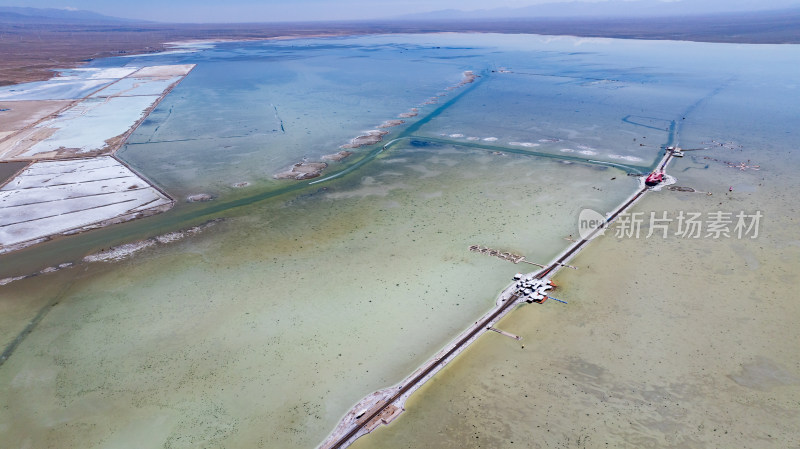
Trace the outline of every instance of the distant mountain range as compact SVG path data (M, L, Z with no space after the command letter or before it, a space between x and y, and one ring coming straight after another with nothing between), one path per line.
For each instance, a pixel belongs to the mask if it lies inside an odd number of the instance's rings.
M800 0L707 0L701 1L683 0L575 0L570 1L546 3L516 8L495 8L469 11L454 9L440 10L411 14L375 20L381 21L430 22L474 22L503 19L535 20L580 20L631 19L652 17L656 18L685 16L683 17L789 10L794 13L800 12ZM24 7L0 7L0 24L11 25L17 24L92 25L157 24L149 21L113 17L86 10Z
M0 7L0 23L13 23L24 24L28 23L45 24L107 24L140 23L144 21L138 20L134 20L108 16L89 11L70 9L41 8L21 7Z
M800 0L777 0L768 2L753 0L711 0L700 2L689 0L607 0L605 1L577 1L546 3L516 8L497 8L467 11L454 9L442 10L404 15L395 18L402 20L438 20L457 20L555 18L627 18L642 17L691 16L726 13L735 13L800 8Z

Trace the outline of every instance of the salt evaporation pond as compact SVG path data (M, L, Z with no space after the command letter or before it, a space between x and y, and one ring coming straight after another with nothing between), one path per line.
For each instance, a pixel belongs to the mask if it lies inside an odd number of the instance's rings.
M136 71L136 68L124 67L117 67L103 68L91 67L87 68L70 69L59 71L57 76L48 81L34 82L0 87L0 100L12 100L16 101L29 100L53 100L80 99L109 84Z
M513 251L544 263L564 248L581 209L609 210L636 188L637 181L616 168L526 155L524 150L559 155L567 148L599 160L649 166L668 139L670 124L729 81L732 70L751 83L763 61L796 60L796 47L723 45L700 44L485 35L366 36L362 37L220 44L196 52L94 61L93 68L111 68L134 64L198 64L194 71L153 111L119 156L175 197L206 191L216 197L209 203L184 203L163 215L52 242L0 258L2 278L81 258L104 247L180 229L218 216L226 219L190 238L149 248L119 263L87 263L0 287L0 336L7 347L41 309L48 312L1 367L0 438L15 447L121 447L136 446L316 447L351 406L367 394L401 380L489 308L519 266L466 251L472 243ZM538 358L524 359L531 370L497 370L493 350L510 360L510 349L483 340L473 352L481 363L461 363L441 374L458 379L441 390L493 391L481 408L492 412L425 433L415 416L448 416L446 401L436 402L437 380L430 384L398 423L358 443L379 447L469 447L467 424L478 424L487 435L506 403L518 400L519 390L490 387L502 373L509 385L526 385ZM340 178L310 186L272 179L272 175L307 156L310 161L337 151L340 144L415 106L419 109L414 135ZM682 127L681 146L699 145L707 139L724 139L736 124L722 126L710 119ZM537 312L571 327L591 326L591 319L570 323L569 308L520 308L533 324L508 325L514 333L535 332ZM447 92L467 69L483 75L478 84ZM783 107L785 97L768 86L791 89L789 76L760 87ZM690 173L709 173L702 159L682 162ZM541 435L530 427L515 434L531 444ZM465 95L435 115L428 115L463 91ZM435 105L421 104L441 92L448 93ZM781 157L782 144L771 148L770 159ZM498 146L497 151L474 146L475 141ZM461 393L456 406L475 404ZM688 178L709 190L700 174ZM355 161L371 149L359 149L351 158ZM613 260L626 267L624 253ZM740 66L743 54L754 64ZM386 141L404 132L396 127ZM330 166L331 173L351 162Z

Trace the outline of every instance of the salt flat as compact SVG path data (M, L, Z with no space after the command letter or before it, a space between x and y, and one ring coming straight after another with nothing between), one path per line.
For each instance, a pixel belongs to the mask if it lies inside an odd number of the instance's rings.
M160 65L143 67L130 75L133 77L140 78L167 78L177 76L186 76L195 66L195 64L175 64L171 65Z
M159 95L126 97L90 98L85 100L52 119L38 126L38 129L55 130L50 136L43 140L31 139L31 146L17 157L21 158L40 157L44 155L57 155L61 152L78 153L88 153L106 150L109 145L107 141L123 134L159 99Z
M70 100L35 100L31 101L0 101L0 133L5 133L5 135L10 135L19 130L32 125L51 114L55 113L71 104ZM6 136L0 135L0 140Z
M173 204L171 199L112 157L104 156L98 158L35 162L0 190L0 253L13 249L49 236L101 224L110 220L124 221L168 208Z
M57 235L71 233L164 211L173 205L172 199L151 185L122 163L110 156L169 91L193 69L193 64L183 65L133 66L102 68L81 68L63 71L50 81L0 89L4 122L0 129L0 160L35 161L20 174L6 183L0 190L0 254L27 246Z
M11 118L19 117L12 126L0 127L0 160L33 160L105 154L114 152L130 131L139 124L168 92L194 68L193 64L142 66L108 68L86 68L63 71L60 75L47 82L29 84L0 90L0 100L4 100L3 112ZM64 99L75 100L72 105L55 101ZM66 107L63 111L56 113L59 107Z
M79 99L89 94L103 86L111 83L115 79L63 79L56 78L46 81L27 83L23 85L14 85L0 88L0 100L11 101L36 100L60 100Z
M122 79L115 83L104 88L90 97L108 97L116 95L132 96L145 95L160 95L168 88L182 78L181 76L177 76L160 79L137 78L131 77Z

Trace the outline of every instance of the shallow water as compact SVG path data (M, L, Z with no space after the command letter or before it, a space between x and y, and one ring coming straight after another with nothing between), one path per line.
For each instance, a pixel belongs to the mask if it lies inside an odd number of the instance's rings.
M600 238L576 262L582 269L558 274L568 305L523 306L504 320L499 327L522 336L527 348L499 335L486 335L411 399L398 422L356 443L361 447L505 447L567 444L668 445L711 442L710 426L725 419L715 410L734 409L729 425L753 410L760 414L781 393L778 418L767 431L792 430L786 401L796 396L797 361L790 348L796 309L785 303L790 286L796 285L797 237L791 211L797 204L789 189L792 135L795 47L722 45L486 35L368 36L364 37L222 44L193 53L101 60L97 67L188 62L199 64L133 135L120 156L177 198L203 191L217 196L211 203L183 203L166 214L53 242L0 259L2 276L80 258L101 248L186 227L219 216L226 220L178 243L153 246L122 262L85 264L0 287L0 336L5 347L41 309L48 312L0 369L0 437L15 447L117 447L138 446L316 447L351 406L367 394L401 380L489 308L519 266L466 251L471 243L517 252L543 264L564 249L582 208L608 211L636 188L637 181L616 168L524 155L525 150L560 155L565 148L598 153L584 156L619 163L612 155L642 158L623 162L648 167L670 138L670 123L676 120L677 142L689 148L711 139L745 147L693 153L670 167L681 183L714 196L662 191L637 206L640 210L727 207L771 211L764 239L749 241L666 241ZM313 160L414 106L421 114L407 123L414 134L345 175L313 186L275 181L270 176L306 156ZM753 323L738 341L723 332L748 320L751 296L737 300L714 322L731 286L750 292L767 272L773 288L765 293L774 305L755 316L775 329ZM679 394L693 406L633 424L628 417L673 400ZM666 312L662 302L642 302L645 282L696 313ZM715 264L733 253L754 267L741 281ZM687 416L696 420L709 408L708 424L692 439L675 436ZM774 372L773 389L742 392L728 380L751 386L764 370ZM726 160L757 159L762 171L740 171L704 157ZM466 69L483 75L479 82L448 92ZM342 163L331 163L327 175L356 162L372 149L361 149ZM693 288L688 295L676 277L657 278L665 266ZM713 396L708 385L723 384L722 400L691 398ZM436 106L419 104L439 92L447 93ZM613 399L628 387L644 396ZM502 67L518 72L537 70L546 74L496 73ZM774 73L753 67L767 61L775 65ZM744 106L738 100L746 94L760 100ZM410 132L397 128L385 140ZM753 404L736 402L745 393ZM699 260L684 265L688 253Z
M354 448L479 447L790 447L797 444L798 427L796 404L800 395L800 359L794 345L800 336L794 323L800 315L795 293L800 269L800 238L794 216L799 204L796 196L797 138L791 117L796 114L794 71L775 48L749 48L754 54L773 57L774 69L748 67L730 73L724 89L691 109L678 135L679 144L691 148L703 142L724 142L674 161L669 170L681 185L712 194L663 191L652 194L634 207L633 212L667 212L673 219L680 212L763 212L758 238L685 239L671 234L668 238L615 238L611 232L595 241L573 261L579 271L563 270L555 278L561 289L556 295L570 305L523 306L497 325L524 338L520 343L488 333L406 404L408 411L390 426L356 442ZM759 170L731 168L726 162L760 165ZM731 53L731 49L721 45L718 54Z
M84 426L111 427L110 435L122 438L130 432L162 432L156 439L174 447L225 441L226 446L252 446L262 439L270 447L312 447L321 441L345 411L364 394L400 380L494 303L495 293L519 267L466 251L475 242L516 251L543 260L554 257L563 229L570 225L577 203L602 207L625 196L633 184L608 181L608 173L579 165L568 168L584 181L571 186L547 187L558 182L557 162L448 148L397 149L377 161L361 176L287 203L261 204L185 242L145 251L128 262L90 266L1 370L9 402L18 404L3 420L11 424L6 439L22 445L28 437L36 447L51 436L77 445L99 445L109 436L108 430L79 431ZM605 201L586 194L592 186L604 186L610 195ZM71 425L49 427L43 423L63 420ZM35 410L49 410L43 420L35 418Z

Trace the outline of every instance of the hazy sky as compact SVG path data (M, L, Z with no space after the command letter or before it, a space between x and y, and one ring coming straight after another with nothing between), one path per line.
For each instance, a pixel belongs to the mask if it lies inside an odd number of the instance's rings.
M544 3L564 2L573 0L468 0L0 0L0 6L22 6L44 8L73 8L87 10L118 17L171 22L251 22L358 19L385 18L404 14L446 9L470 10L503 7L521 7ZM651 0L656 1L677 1L690 2L694 5L707 3L709 8L722 11L729 2L751 2L761 9L770 4L780 7L790 3L799 4L800 0ZM638 0L583 0L596 2L621 1L642 1Z

